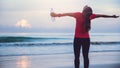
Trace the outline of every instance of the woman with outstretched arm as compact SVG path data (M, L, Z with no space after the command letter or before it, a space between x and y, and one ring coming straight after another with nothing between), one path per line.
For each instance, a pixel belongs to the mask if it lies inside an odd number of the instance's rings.
M56 13L52 12L50 15L53 17L62 17L67 16L74 17L76 20L75 34L74 39L74 45L73 43L74 47L73 45L74 49L73 47L74 51L74 55L75 59L74 60L74 64L75 68L79 68L80 62L79 58L80 56L80 50L82 46L82 52L84 60L84 68L89 68L89 55L88 57L89 53L90 41L89 32L91 28L91 20L97 18L103 17L104 18L118 18L119 16L114 15L110 15L98 14L94 14L91 7L87 6L86 6L84 7L82 12L67 13Z

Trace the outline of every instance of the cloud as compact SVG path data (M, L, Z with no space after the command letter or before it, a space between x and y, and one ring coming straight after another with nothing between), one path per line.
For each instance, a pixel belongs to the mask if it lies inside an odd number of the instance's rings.
M23 19L19 21L14 25L17 27L27 28L31 28L32 27L31 24L29 24L27 20Z

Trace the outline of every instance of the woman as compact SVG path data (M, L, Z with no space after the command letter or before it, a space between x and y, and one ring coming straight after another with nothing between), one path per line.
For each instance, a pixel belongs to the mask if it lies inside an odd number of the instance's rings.
M51 14L52 17L62 17L67 16L74 17L76 20L75 37L74 35L74 55L75 57L74 62L75 68L79 68L80 60L79 61L80 54L80 50L82 46L82 52L84 60L84 68L89 68L89 61L88 52L89 54L90 41L89 32L91 28L91 20L97 18L101 17L108 18L117 18L120 16L112 15L105 15L97 14L93 14L92 9L91 7L87 6L86 5L83 9L82 14L81 12L69 13L61 13L63 14L59 13L58 14L53 12Z

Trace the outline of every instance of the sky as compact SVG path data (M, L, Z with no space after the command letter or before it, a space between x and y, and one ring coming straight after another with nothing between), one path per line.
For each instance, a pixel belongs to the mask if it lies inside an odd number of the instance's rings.
M55 32L64 33L73 33L75 29L75 19L71 17L67 17L55 18L55 19L54 23L51 19L50 14L50 9L53 8L54 12L58 13L75 12L81 12L84 6L87 5L92 7L93 8L93 12L96 14L116 15L119 15L120 17L120 0L0 0L0 33L15 32L13 33L22 32L33 32L38 33L36 32L51 33L57 33ZM91 32L96 33L115 33L119 33L120 31L120 18L100 18L92 20L92 27Z

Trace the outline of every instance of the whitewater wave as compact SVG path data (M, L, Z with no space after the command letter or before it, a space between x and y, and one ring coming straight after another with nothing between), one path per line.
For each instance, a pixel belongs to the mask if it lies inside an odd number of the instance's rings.
M63 45L73 45L73 43L71 42L66 43L68 42L64 43L0 43L0 46L55 46L58 45L56 46ZM92 45L102 45L105 44L103 45L116 44L120 44L120 42L91 42Z
M0 37L0 46L45 46L52 45L50 46L57 45L73 45L73 38L64 38L56 37L58 38L52 37L17 37L10 36L6 37ZM99 45L106 44L104 45L115 44L120 44L120 41L91 41L91 44L94 45Z
M0 43L5 43L18 42L31 42L37 40L41 41L44 40L48 40L53 39L51 40L55 39L53 40L60 39L68 39L66 38L54 38L50 37L52 38L42 37L17 37L10 36L6 37L0 37Z

